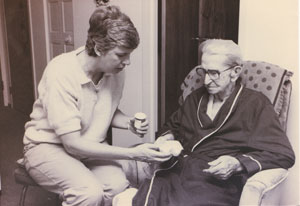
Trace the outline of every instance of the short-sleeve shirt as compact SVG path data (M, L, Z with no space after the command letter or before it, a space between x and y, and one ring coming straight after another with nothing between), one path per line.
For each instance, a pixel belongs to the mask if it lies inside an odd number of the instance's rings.
M31 142L36 143L44 142L55 143L61 143L59 136L76 131L80 131L83 137L92 120L95 103L99 102L97 108L101 108L101 122L99 122L99 135L95 136L84 136L93 141L101 142L105 141L107 132L114 114L119 104L122 94L124 83L125 73L122 71L116 74L104 74L101 80L95 85L92 80L88 78L78 61L76 56L85 49L82 47L77 50L59 55L49 62L44 72L38 87L38 97L33 106L33 110L30 116L31 120L25 124L24 145Z

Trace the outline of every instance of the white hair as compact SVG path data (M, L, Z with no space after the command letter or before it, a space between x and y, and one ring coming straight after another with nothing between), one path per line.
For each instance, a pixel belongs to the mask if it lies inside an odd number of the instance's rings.
M200 45L202 54L211 55L223 55L227 57L229 59L228 60L227 64L232 65L241 65L242 63L242 55L240 47L235 43L231 40L215 39L210 39L205 41Z

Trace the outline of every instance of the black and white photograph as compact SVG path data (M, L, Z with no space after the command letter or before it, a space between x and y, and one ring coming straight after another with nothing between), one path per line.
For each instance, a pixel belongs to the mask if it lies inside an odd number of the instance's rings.
M0 0L0 206L296 206L300 205L299 134L299 0Z

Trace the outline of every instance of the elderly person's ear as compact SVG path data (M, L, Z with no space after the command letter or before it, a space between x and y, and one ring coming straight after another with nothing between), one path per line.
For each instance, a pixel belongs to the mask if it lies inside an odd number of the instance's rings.
M242 66L238 65L239 66L235 66L232 70L230 75L231 77L231 81L234 82L238 79L242 71Z

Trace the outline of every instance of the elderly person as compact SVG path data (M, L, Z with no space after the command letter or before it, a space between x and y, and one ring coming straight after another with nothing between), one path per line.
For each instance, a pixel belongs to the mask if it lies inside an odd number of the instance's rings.
M141 128L134 128L132 121L133 117L127 116L118 109L124 83L124 68L130 64L130 54L139 45L139 36L136 29L128 16L123 13L116 6L101 6L90 16L88 35L85 47L81 47L74 51L57 56L46 67L38 88L39 95L33 106L33 111L30 116L31 120L25 126L24 145L24 157L26 169L34 180L47 190L59 194L62 198L64 206L84 206L111 205L112 198L118 193L126 189L129 185L121 165L117 160L122 159L128 159L152 161L164 161L170 157L158 151L157 146L152 144L144 144L131 148L124 148L108 145L106 134L110 126L125 129L130 129L134 134L142 135L147 131L148 125L147 121L143 123Z
M184 103L171 117L160 132L161 136L155 141L159 143L175 139L180 141L184 149L178 158L169 160L170 166L162 170L157 170L151 180L147 180L142 184L133 200L133 205L137 206L144 205L170 206L195 205L238 205L243 186L248 178L259 171L274 168L290 168L294 163L295 158L294 153L286 135L282 129L272 105L266 96L260 93L246 88L240 83L240 75L242 71L242 59L239 47L233 42L229 40L215 40L206 40L202 49L201 69L205 77L204 86L193 92L187 97Z

